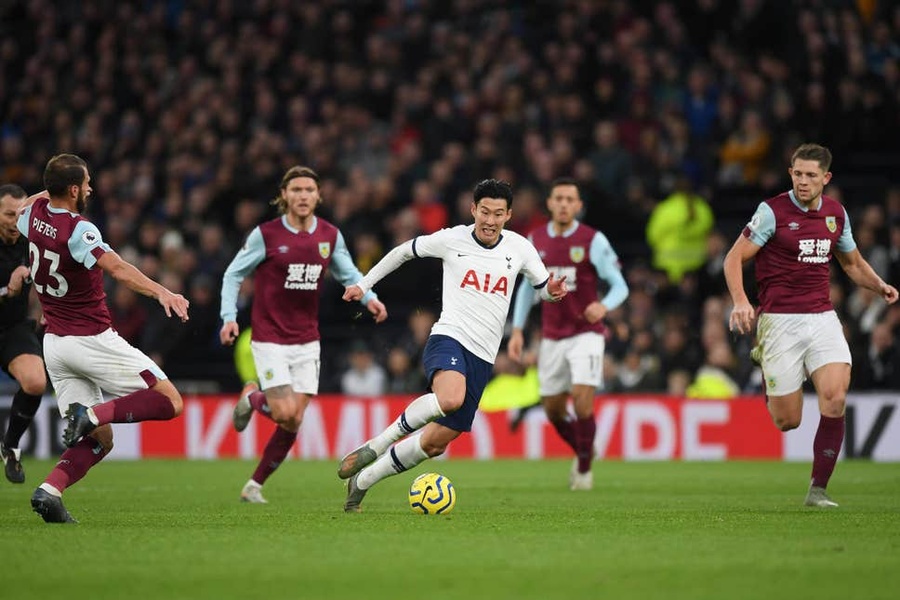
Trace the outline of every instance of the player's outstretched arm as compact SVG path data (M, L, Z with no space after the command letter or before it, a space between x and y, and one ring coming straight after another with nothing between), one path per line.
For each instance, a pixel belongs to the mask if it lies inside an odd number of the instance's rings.
M858 249L854 249L848 252L835 251L835 255L844 271L854 283L877 293L889 304L895 303L898 299L898 290L893 286L885 282L862 256Z
M124 260L115 251L110 251L103 254L97 261L97 265L117 281L125 285L134 291L157 300L163 308L167 316L172 316L172 312L183 321L188 321L188 313L189 301L180 294L175 294L160 284L150 279L134 266Z
M751 305L745 291L743 281L743 265L757 254L761 247L755 244L741 234L724 259L724 273L733 304L733 308L729 318L729 327L731 331L736 331L742 334L751 332L755 315L755 311Z
M415 256L412 250L413 241L411 240L399 245L393 249L374 265L366 275L356 283L345 287L345 291L342 297L345 301L358 301L381 279Z

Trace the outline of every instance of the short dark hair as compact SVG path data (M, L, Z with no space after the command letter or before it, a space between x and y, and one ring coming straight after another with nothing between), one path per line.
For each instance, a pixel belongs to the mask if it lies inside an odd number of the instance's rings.
M20 186L16 184L4 184L0 186L0 198L7 196L11 196L16 199L23 199L27 197L26 191Z
M804 160L812 160L817 161L823 172L828 172L830 168L832 160L832 154L828 148L818 144L812 143L808 143L800 146L795 150L791 158L791 164L792 168L797 159Z
M573 186L578 187L578 183L574 178L570 177L559 177L552 180L550 186L550 190L558 186L565 185L569 185Z
M297 165L292 167L283 175L279 190L285 190L292 179L304 177L314 179L318 188L319 182L319 175L311 168L304 166ZM280 214L285 214L287 211L287 203L282 197L280 192L270 203L277 208Z
M482 198L504 198L507 202L507 209L511 208L513 197L511 186L508 182L495 179L487 179L478 183L474 188L473 203L477 204Z
M83 159L73 154L60 154L53 157L48 161L43 175L44 185L48 193L52 196L60 196L64 195L68 187L73 185L81 186L84 182L87 165Z

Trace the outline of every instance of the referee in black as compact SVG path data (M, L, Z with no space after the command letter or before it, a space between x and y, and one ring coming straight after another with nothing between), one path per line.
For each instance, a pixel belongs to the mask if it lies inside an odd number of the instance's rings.
M6 478L13 483L24 483L25 475L21 463L20 439L32 421L46 387L46 377L40 342L37 336L35 322L28 318L28 298L31 285L28 242L17 230L18 211L26 197L25 191L17 184L0 185L0 367L15 379L20 387L13 397L7 429L0 445L0 452L4 465Z

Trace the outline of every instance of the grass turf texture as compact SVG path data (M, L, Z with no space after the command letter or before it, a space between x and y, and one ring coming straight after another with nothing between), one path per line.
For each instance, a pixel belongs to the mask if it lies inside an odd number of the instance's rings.
M47 525L29 509L30 494L53 464L26 459L27 483L17 487L0 480L0 512L4 570L2 598L255 598L518 598L801 599L896 598L900 582L900 465L842 462L829 490L841 508L829 510L801 507L810 466L796 463L597 463L594 491L571 493L566 487L570 461L430 461L407 473L385 480L368 494L362 515L341 512L344 489L335 475L337 462L287 462L264 488L270 505L240 504L238 492L255 465L238 461L150 461L102 464L64 496L68 510L81 522L75 526ZM415 476L431 469L451 478L460 497L452 515L416 516L408 509L406 490Z

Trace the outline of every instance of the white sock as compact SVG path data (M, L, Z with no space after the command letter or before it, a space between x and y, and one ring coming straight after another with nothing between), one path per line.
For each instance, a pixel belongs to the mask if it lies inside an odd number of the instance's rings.
M419 464L429 457L421 446L421 433L401 441L388 451L381 455L374 463L362 470L358 476L356 484L362 490L368 489L380 480L405 471Z
M42 483L39 487L52 495L57 497L61 497L62 493L58 489L51 485L47 483Z
M88 407L86 412L90 420L95 426L99 426L99 420L94 411L92 407Z
M380 434L368 442L369 446L380 456L395 442L424 426L426 424L438 418L445 416L434 393L428 393L413 400L392 424Z

